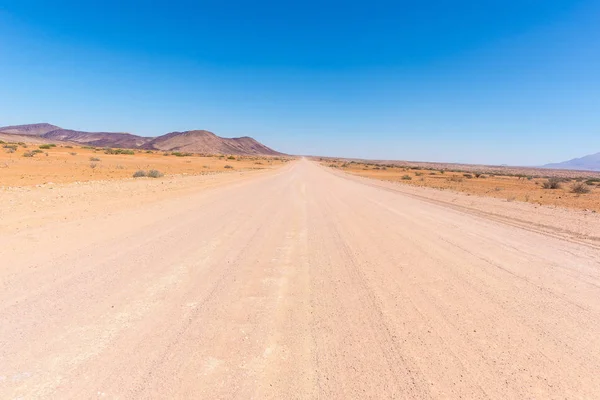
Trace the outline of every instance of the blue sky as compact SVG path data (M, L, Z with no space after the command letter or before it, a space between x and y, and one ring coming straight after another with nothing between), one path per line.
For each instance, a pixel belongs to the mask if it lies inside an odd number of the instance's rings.
M250 135L276 149L291 153L391 159L531 165L563 160L600 151L600 1L540 1L309 1L299 2L269 1L66 1L0 0L0 125L45 122L80 130L126 131L151 137L176 130L206 129L227 137Z

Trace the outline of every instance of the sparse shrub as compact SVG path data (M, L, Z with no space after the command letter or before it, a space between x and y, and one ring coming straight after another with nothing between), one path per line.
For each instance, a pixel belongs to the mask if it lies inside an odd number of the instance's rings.
M123 169L124 169L126 168L122 165L119 164L114 168L122 170Z
M133 174L134 179L135 178L142 177L145 177L147 175L146 172L147 171L139 170L137 171Z
M90 157L89 160L93 162L96 162L101 161L100 158L94 157Z
M235 160L235 157L233 156L229 156L228 155L227 160Z
M119 148L115 149L106 147L105 149L104 147L104 153L107 154L113 155L118 154L133 155L136 153L132 150L128 149L121 149Z
M6 148L5 152L6 151L8 153L13 153L17 150L16 149L12 148Z
M171 155L167 152L163 153L163 156L167 156Z
M412 180L412 177L408 175L405 175L400 179L405 180Z
M187 157L193 155L190 153L176 152L172 152L171 154L178 157Z
M263 163L259 161L258 161L253 164L259 165L263 165Z
M467 173L463 174L464 177L468 179L472 179L473 177L473 175L469 173Z
M147 176L153 178L158 178L164 176L164 174L157 170L156 170L152 169L154 170L150 170L147 172Z
M89 163L91 164L89 165L92 170L96 168L97 166L97 164L92 162L93 163Z
M70 152L69 154L73 156L76 156L78 154L75 152Z
M559 178L555 177L552 177L542 184L542 187L545 189L560 189L561 187L561 181Z
M574 193L579 194L583 194L590 193L591 191L590 187L585 183L576 183L571 186L571 192Z
M40 149L50 149L52 146L49 144L42 144L44 145L40 145L39 148Z
M63 148L73 149L73 146L67 145L62 147L65 147Z
M600 184L600 178L592 178L587 180L584 182L588 185Z
M153 154L153 151L149 150L147 150L146 153L149 154Z
M224 168L227 169L233 169L233 166L229 165L225 165Z
M17 150L18 146L14 144L5 144L3 147L7 149L11 149L15 151Z
M457 182L459 183L463 181L463 178L457 175L454 175L450 177L449 180L453 182Z
M421 172L415 172L415 176L421 176L424 174Z
M31 152L25 152L24 154L23 152L23 157L35 157L33 156L37 153Z
M30 152L37 154L43 153L43 151L39 149L35 149Z

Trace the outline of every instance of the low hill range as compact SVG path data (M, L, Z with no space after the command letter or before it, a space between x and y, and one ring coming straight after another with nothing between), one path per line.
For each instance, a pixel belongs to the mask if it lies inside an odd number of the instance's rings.
M600 171L600 152L597 153L578 158L576 158L566 161L558 163L545 164L543 168L562 169L589 171Z
M89 146L138 149L172 151L179 151L206 154L264 155L283 155L250 137L224 138L206 130L196 130L180 132L173 132L157 137L145 137L123 132L89 132L66 129L47 123L31 124L0 127L0 139L14 141L32 141L37 143L66 142Z

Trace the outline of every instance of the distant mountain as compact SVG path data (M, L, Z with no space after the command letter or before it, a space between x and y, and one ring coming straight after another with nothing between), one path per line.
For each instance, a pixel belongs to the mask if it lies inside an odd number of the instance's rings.
M0 128L0 135L14 137L16 141L23 141L24 136L35 142L45 141L50 142L71 142L100 147L137 148L171 151L181 151L194 153L213 154L262 155L278 155L282 154L262 144L251 137L229 138L222 138L211 132L200 130L181 132L173 132L154 138L138 136L128 133L104 132L88 132L65 129L46 123L11 126Z
M576 158L568 161L557 163L553 163L542 166L545 168L560 169L581 170L596 171L600 171L600 152L595 154L585 156L580 158Z
M193 130L195 131L176 132L172 132L154 139L143 146L144 148L164 150L172 150L210 154L234 154L257 155L278 155L282 154L262 144L250 137L232 138L223 138L218 136L211 132L203 130Z
M41 136L47 139L58 141L67 141L81 143L92 146L105 147L135 148L139 147L152 140L152 138L138 136L127 133L97 132L88 132L62 129L58 129L46 133Z
M39 124L20 125L12 126L0 127L0 132L4 133L20 135L32 135L39 136L58 129L62 129L60 127L46 123L37 123Z

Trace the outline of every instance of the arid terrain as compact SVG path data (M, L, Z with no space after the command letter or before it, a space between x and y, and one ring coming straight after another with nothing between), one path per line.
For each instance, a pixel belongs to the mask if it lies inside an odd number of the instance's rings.
M600 215L591 211L575 210L372 179L304 159L290 161L163 156L159 154L114 155L88 149L56 148L30 158L14 153L3 153L0 163L15 162L0 171L0 177L11 180L0 192L0 398L102 398L371 399L392 398L430 399L597 398L600 385ZM162 170L166 175L156 179L130 177L137 168ZM227 173L198 174L205 168L219 170L226 161L236 167ZM61 180L56 166L68 164L73 173ZM101 158L92 172L89 157ZM23 186L14 186L19 169Z
M220 155L204 156L190 153L162 151L115 149L69 145L58 145L50 147L43 144L5 144L0 144L0 186L28 186L33 185L120 179L133 177L136 172L155 170L166 175L192 175L229 172L240 170L250 170L276 167L290 159L277 157Z
M470 165L431 163L376 162L335 159L320 159L322 165L339 169L358 176L415 186L466 193L472 195L492 197L510 202L517 201L540 205L570 208L600 212L600 172L559 170L509 167L497 167ZM554 187L547 187L551 180L555 182Z

